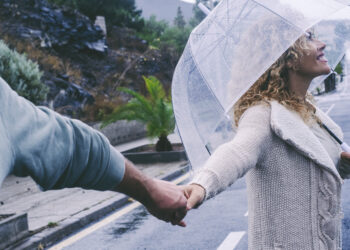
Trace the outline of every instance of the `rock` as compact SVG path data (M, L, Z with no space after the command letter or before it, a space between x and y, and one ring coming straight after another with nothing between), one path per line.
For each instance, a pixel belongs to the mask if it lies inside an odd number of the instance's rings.
M140 38L135 35L135 31L132 30L127 28L122 28L115 26L109 30L109 37L113 42L114 43L108 45L114 49L120 49L124 47L125 49L143 52L147 50L148 48L148 42Z
M63 114L71 116L82 112L83 109L86 104L93 104L94 100L93 96L87 91L78 85L67 81L63 79L54 77L53 76L52 80L44 82L50 87L50 91L48 95L48 99L53 100L51 106L56 110L60 110Z
M44 0L35 0L34 6L29 3L30 1L21 0L23 1L18 1L18 4L21 8L21 12L18 16L26 26L19 26L18 31L21 37L36 39L40 41L41 47L48 48L56 48L68 46L76 50L91 50L101 53L105 53L107 49L104 33L100 27L95 25L86 17L76 11L62 10L57 9ZM10 0L5 0L0 3L0 8L7 8L8 11L12 12L12 15L17 15L17 5L12 5Z

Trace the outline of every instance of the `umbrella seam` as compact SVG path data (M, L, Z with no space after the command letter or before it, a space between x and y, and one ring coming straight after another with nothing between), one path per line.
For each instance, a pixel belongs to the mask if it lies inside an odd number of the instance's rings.
M271 12L276 15L282 19L287 23L293 26L298 28L299 29L303 32L305 31L300 27L292 23L284 17L279 14L271 9L270 9L258 2L254 0L249 0L254 2L258 5L270 12Z
M192 52L192 43L190 39L190 49L191 57L192 57L198 71L198 72L202 78L209 90L213 97L215 101L219 106L223 112L223 114L227 114L226 113L224 108L218 100L215 94L215 93L210 86L207 81L203 74L195 57ZM202 137L203 136L199 136L202 140L204 145L207 145L208 143L208 141L202 139ZM221 121L220 119L216 124L215 122L214 130L213 130L214 132L217 126Z

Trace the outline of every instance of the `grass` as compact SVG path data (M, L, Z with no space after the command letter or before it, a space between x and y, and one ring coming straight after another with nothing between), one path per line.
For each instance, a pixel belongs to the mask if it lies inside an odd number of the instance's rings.
M53 228L58 226L58 223L56 222L50 222L46 225L50 228Z

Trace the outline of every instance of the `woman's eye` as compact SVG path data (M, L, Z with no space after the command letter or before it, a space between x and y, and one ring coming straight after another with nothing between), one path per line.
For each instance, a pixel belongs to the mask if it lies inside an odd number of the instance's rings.
M306 32L306 36L308 40L313 40L315 38L315 34L314 34L311 32Z

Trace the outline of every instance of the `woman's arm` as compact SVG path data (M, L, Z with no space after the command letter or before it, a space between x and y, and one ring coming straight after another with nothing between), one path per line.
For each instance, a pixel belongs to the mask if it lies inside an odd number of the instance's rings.
M196 173L192 183L196 185L195 187L185 187L185 192L191 201L191 196L197 196L196 201L200 202L201 200L210 198L223 190L232 184L246 173L252 168L256 166L258 159L264 154L265 150L264 145L267 145L271 139L270 116L270 107L266 105L259 105L250 108L244 113L239 123L237 133L233 140L219 147L208 160L203 168Z

